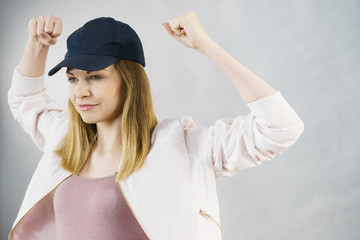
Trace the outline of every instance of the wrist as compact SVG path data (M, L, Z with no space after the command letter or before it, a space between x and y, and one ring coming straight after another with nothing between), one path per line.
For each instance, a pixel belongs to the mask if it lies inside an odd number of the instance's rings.
M28 45L33 53L37 56L45 54L47 54L48 51L50 46L46 45L43 44L37 41L30 38L28 40Z
M44 45L31 39L28 39L28 40L25 47L23 55L17 70L21 75L29 77L38 77L44 74L47 55L48 54L49 46Z
M206 40L203 43L197 50L207 56L209 56L209 54L211 51L211 50L215 48L217 44L215 41L210 38Z

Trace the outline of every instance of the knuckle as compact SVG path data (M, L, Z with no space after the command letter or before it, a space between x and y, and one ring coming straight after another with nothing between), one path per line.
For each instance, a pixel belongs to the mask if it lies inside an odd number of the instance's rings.
M58 23L62 24L62 19L57 17L56 20Z
M48 20L54 19L54 18L51 14L47 14L46 17L47 21Z
M177 19L173 18L175 19L172 19L169 23L171 27L174 27L177 23Z
M29 24L31 24L37 20L35 18L31 18L29 21Z
M192 10L190 10L187 15L188 17L192 17L195 16L195 12Z

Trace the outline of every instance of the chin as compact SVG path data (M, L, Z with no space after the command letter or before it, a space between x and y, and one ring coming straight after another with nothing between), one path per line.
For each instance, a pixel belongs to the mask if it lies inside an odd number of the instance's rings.
M84 121L85 123L90 124L96 124L98 122L96 121Z
M95 124L99 121L95 119L85 118L82 117L82 119L85 123L90 124Z

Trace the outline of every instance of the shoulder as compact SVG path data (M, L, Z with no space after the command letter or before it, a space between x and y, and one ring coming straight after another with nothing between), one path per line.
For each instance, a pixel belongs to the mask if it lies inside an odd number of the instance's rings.
M158 122L154 129L152 138L154 141L156 137L158 140L168 138L166 139L173 138L184 138L184 131L189 128L196 128L195 122L194 121L192 117L190 116L184 115L186 116L180 116L168 118L166 118Z
M192 116L184 115L185 116L181 116L163 119L164 120L159 121L155 128L161 129L166 128L178 128L180 127L182 129L192 128L196 128L197 127L194 120Z
M48 144L49 150L53 151L54 149L58 147L58 144L67 136L69 127L69 115L67 110L62 112L62 114L60 114L52 119L51 124L52 126L48 128L50 138L48 140Z

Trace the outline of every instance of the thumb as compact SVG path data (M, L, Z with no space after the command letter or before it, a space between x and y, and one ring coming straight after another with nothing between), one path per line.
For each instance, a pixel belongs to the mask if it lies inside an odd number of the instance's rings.
M170 23L164 22L162 24L169 34L176 38L177 36L174 31L173 32L171 28L169 24Z
M39 34L39 38L45 40L47 40L49 36L47 33L42 32Z
M47 45L54 45L56 42L56 37L55 39L51 37L48 33L44 32L41 32L39 35L39 41L44 44Z

